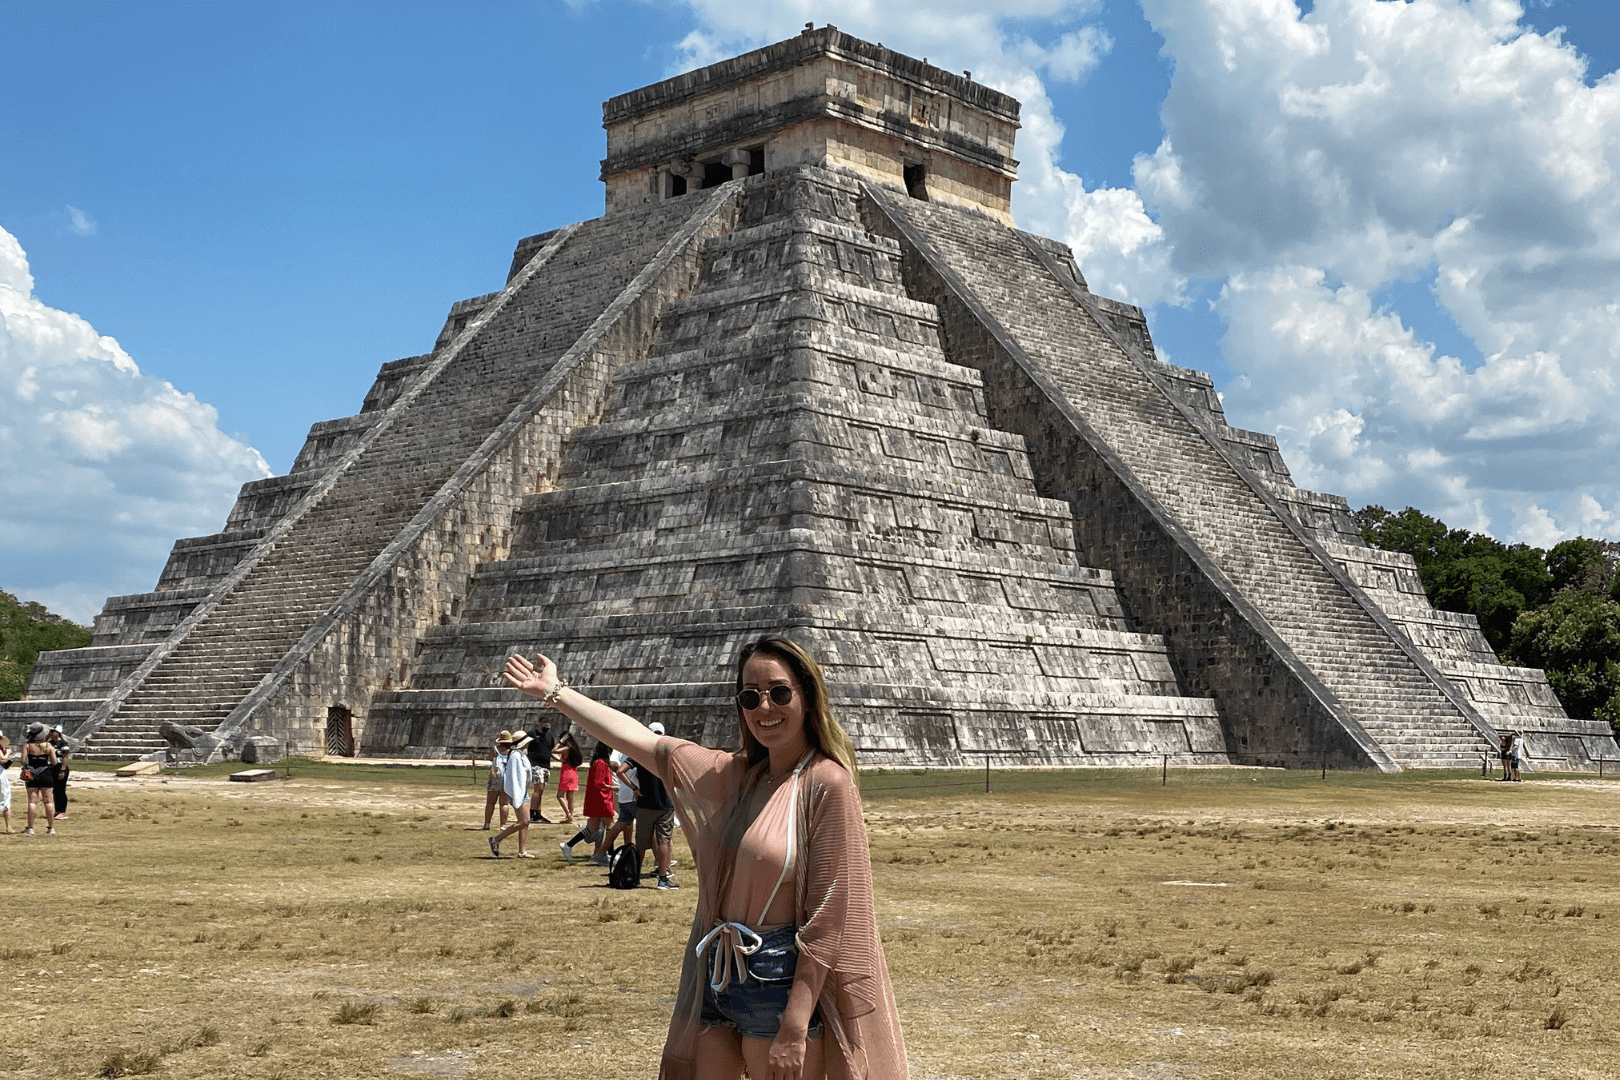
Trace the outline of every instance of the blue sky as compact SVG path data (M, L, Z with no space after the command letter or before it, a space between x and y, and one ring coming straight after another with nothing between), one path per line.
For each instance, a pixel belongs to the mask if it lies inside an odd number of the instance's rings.
M288 469L310 423L355 412L380 363L428 350L452 301L499 287L516 238L600 213L601 101L689 66L789 35L812 18L978 77L1026 102L1016 213L1024 226L1074 243L1094 288L1144 305L1167 358L1214 373L1234 424L1278 433L1300 484L1397 506L1411 502L1454 523L1540 544L1573 533L1620 536L1620 479L1613 440L1620 390L1613 382L1620 255L1606 238L1620 215L1620 127L1620 41L1612 4L1340 0L1297 9L1283 0L1008 0L991 12L962 0L924 5L697 0L691 3L306 4L7 3L0 16L0 318L0 559L0 586L87 621L105 595L149 590L174 538L217 531L241 481Z

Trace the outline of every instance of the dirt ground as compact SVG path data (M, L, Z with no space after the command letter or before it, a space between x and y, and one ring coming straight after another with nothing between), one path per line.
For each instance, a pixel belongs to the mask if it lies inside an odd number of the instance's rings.
M1620 783L1570 779L1496 785L1456 774L1393 777L1210 771L1158 774L997 774L994 795L963 774L867 774L867 808L880 922L915 1078L1069 1078L1612 1077L1620 1074L1620 967L1612 941L1620 922ZM559 859L563 826L536 827L533 861L489 858L472 772L309 769L272 783L234 784L202 771L134 781L77 773L72 810L58 837L0 836L0 892L11 927L0 950L8 1019L0 1077L653 1077L695 896L689 860L677 833L679 891L608 892L600 869ZM20 788L11 827L22 829Z

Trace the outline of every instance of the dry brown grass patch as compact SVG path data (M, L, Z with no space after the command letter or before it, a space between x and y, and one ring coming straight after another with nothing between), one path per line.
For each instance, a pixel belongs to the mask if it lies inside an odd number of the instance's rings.
M1308 778L1234 772L1172 778L1170 784L1084 773L1059 792L891 794L866 801L880 923L916 1080L1260 1077L1334 1080L1367 1074L1459 1078L1491 1075L1489 1061L1576 1079L1620 1074L1620 1051L1600 1018L1620 1014L1608 927L1620 874L1620 836L1609 826L1617 785L1489 785L1456 778ZM481 831L482 791L466 776L440 784L310 777L271 786L179 779L77 785L78 822L28 853L48 873L0 878L12 910L39 908L64 930L7 942L11 1013L52 1050L54 1074L257 1080L322 1074L381 1078L432 1069L473 1080L510 1076L515 1062L543 1062L546 1076L643 1077L654 1073L695 897L688 853L677 839L682 891L608 893L599 868L555 859L489 861ZM37 1076L32 1057L0 1060L0 1076ZM563 830L539 826L531 846L545 853Z

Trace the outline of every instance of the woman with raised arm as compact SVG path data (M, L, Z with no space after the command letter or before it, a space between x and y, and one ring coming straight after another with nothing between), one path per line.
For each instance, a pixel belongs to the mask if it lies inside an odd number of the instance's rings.
M513 686L555 707L592 735L647 766L668 785L696 864L699 882L697 907L659 1073L660 1080L736 1080L746 1071L751 1080L903 1080L907 1074L904 1046L875 922L870 866L852 743L831 713L820 668L798 643L773 635L746 646L739 657L736 695L741 745L736 751L708 750L688 741L654 734L637 721L568 687L549 658L510 657L505 674Z

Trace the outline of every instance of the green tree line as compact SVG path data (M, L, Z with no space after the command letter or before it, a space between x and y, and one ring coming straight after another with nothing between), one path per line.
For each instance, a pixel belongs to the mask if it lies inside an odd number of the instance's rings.
M1354 513L1369 546L1412 555L1430 601L1438 609L1475 615L1488 642L1505 663L1544 669L1566 713L1574 719L1606 719L1620 735L1620 572L1620 544L1581 537L1562 542L1546 550L1523 544L1506 545L1489 536L1447 526L1411 507L1395 513L1373 504Z
M91 641L91 630L51 613L39 602L23 602L13 595L0 591L0 700L20 700L39 651L83 647Z

